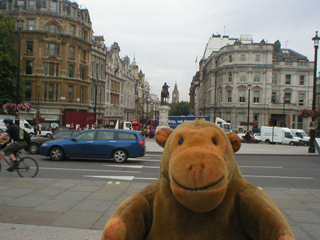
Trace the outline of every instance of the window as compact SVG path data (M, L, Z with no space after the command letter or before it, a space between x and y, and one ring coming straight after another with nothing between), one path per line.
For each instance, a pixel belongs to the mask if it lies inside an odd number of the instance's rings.
M31 99L32 93L32 84L30 83L26 83L25 86L25 98L27 99Z
M277 95L277 93L276 92L272 92L271 101L272 103L276 103Z
M97 140L113 140L114 138L115 132L107 131L99 131L98 133Z
M241 82L245 82L246 80L246 73L245 72L241 72L240 75L240 80Z
M254 91L254 95L253 102L255 103L259 103L260 101L260 91Z
M117 135L117 139L120 140L136 140L137 138L135 134L126 133L122 133L118 132Z
M34 30L35 21L33 20L28 20L27 23L27 30Z
M82 52L82 61L86 61L86 51L84 49Z
M27 41L26 53L33 53L33 41Z
M86 69L83 67L81 67L80 70L80 79L82 80L86 80Z
M59 56L59 44L46 43L46 54L55 56Z
M33 0L29 0L29 10L34 10L35 8L35 1Z
M272 77L272 84L277 84L277 74L273 74Z
M291 84L291 75L286 75L285 78L285 84Z
M55 98L58 99L59 95L59 84L56 84L56 88L55 91L56 89L55 94Z
M49 99L52 100L53 100L54 96L54 84L49 84L49 90L48 88L49 92Z
M54 76L59 76L59 63L47 62L45 64L45 75Z
M255 72L254 82L260 82L261 74L260 72Z
M232 102L232 90L227 90L227 102Z
M74 89L73 86L69 86L68 91L68 99L70 102L73 101L73 93Z
M300 75L300 85L305 85L305 75Z
M291 93L286 93L285 92L284 101L286 104L290 104L291 102Z
M87 141L85 140L93 140L94 138L95 133L94 131L90 131L88 132L83 132L83 133L76 136L75 139L79 141L83 140Z
M26 61L26 72L25 70L26 74L32 74L33 62L31 61Z
M245 102L246 101L245 94L246 96L246 91L244 90L239 90L239 102Z
M51 3L50 11L53 12L57 12L58 7L58 3L53 1Z
M86 41L87 37L87 31L83 31L83 39L85 39Z
M74 76L74 65L69 65L69 78L73 78Z
M232 76L232 72L228 72L228 82L232 82L233 81Z
M302 106L304 105L305 99L305 94L304 93L300 93L299 96L299 105Z
M256 57L256 62L260 62L260 54L257 54Z
M76 15L76 8L71 8L71 13L72 17L74 17L75 19Z
M71 35L74 36L75 36L76 28L74 25L71 25L70 30Z
M245 54L241 54L240 58L241 60L241 62L245 62L246 60L246 55Z
M72 58L76 57L75 56L75 48L74 47L70 47L69 57Z
M232 55L229 55L229 62L232 62L233 60L233 59Z
M47 31L51 33L60 33L60 30L58 26L54 24L52 24L47 27Z

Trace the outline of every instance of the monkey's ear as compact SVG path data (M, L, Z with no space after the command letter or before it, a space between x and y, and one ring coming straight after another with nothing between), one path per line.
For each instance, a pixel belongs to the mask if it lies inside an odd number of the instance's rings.
M155 139L159 146L163 147L163 149L165 145L167 140L171 133L172 133L173 129L169 128L162 128L160 129L156 132Z
M235 133L228 132L227 135L228 138L232 146L234 152L236 152L240 149L241 145L241 141L238 135Z

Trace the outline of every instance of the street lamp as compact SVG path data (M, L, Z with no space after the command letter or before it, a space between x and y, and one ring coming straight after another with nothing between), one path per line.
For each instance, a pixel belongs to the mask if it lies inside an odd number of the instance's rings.
M21 16L22 10L24 3L24 1L18 1L17 4L19 8L19 18L17 18L16 23L17 21L18 37L18 60L17 73L17 77L16 102L17 104L20 103L20 76L21 58L21 30L23 29L23 25L24 21L22 17Z
M247 123L247 131L249 131L249 127L250 113L250 95L252 84L251 86L250 81L247 86L248 90L248 108Z
M39 106L40 92L41 87L39 84L37 87L37 104L38 102L37 107L38 105L37 114L37 118L40 119L40 106Z
M315 37L312 38L312 41L314 41L314 47L315 51L314 60L314 70L313 89L312 110L314 113L315 111L316 92L316 87L317 69L317 55L319 42L320 38L318 35L318 31L316 31L316 33ZM315 138L315 115L313 115L312 120L310 127L311 127L310 132L310 139L308 152L311 153L315 153L315 148L314 144Z

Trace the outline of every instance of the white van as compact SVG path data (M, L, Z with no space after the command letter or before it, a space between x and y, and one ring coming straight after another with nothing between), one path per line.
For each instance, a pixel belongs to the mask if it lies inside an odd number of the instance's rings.
M24 129L27 132L32 136L34 135L34 131L33 127L29 124L29 122L23 119L20 119L20 128ZM6 127L4 123L3 122L4 119L8 117L12 117L10 118L15 119L15 116L11 115L0 115L0 128L4 130L6 130Z
M273 143L285 144L294 145L300 145L302 144L299 138L293 136L293 134L289 128L281 127L277 127L261 126L260 133L260 140L265 142L266 144Z
M300 139L300 141L305 145L309 145L310 138L304 130L300 129L291 129L291 131L295 137L301 138Z

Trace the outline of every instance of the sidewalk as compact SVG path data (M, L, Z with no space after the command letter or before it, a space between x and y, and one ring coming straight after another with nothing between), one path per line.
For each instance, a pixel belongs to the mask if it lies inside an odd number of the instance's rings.
M103 228L111 214L122 201L135 192L145 187L148 183L133 183L125 181L97 181L46 179L0 178L0 239L13 240L17 239L34 240L56 240L73 239L77 240L100 239ZM271 197L286 216L298 240L313 240L320 239L320 188L316 190L312 189L264 188L265 192ZM307 155L308 147L299 146L267 145L261 144L244 144L238 154L249 154L253 152L261 154ZM154 139L146 139L147 152L161 153L161 148L156 145Z

